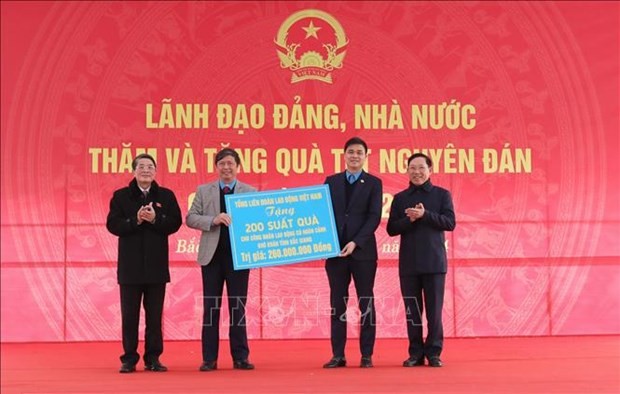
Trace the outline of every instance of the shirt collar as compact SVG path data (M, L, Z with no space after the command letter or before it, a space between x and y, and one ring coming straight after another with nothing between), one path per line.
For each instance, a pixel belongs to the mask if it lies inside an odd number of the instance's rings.
M219 183L220 189L222 189L227 186L232 190L236 185L237 181L236 179L230 183L227 184L223 182L220 179Z
M410 182L408 190L412 193L416 192L417 191L423 191L428 192L431 190L432 186L430 179L423 184L418 186Z
M353 175L354 179L354 181L357 181L361 176L363 171L358 171L360 172L353 173L348 170L345 170L345 176L348 181L350 175Z

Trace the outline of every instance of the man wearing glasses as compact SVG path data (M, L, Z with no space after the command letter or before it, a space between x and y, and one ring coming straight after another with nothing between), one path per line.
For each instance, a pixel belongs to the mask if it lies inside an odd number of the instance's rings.
M122 363L120 373L133 373L141 356L137 353L140 310L140 305L143 300L145 315L145 347L144 356L145 370L159 372L164 372L168 369L158 360L163 351L162 317L166 285L170 281L168 236L179 230L182 223L181 212L175 196L171 190L159 186L155 180L156 166L154 158L147 154L140 154L132 161L132 166L134 178L128 186L115 191L111 200L106 225L108 231L118 237L118 263L117 276L120 289L121 314L122 318L122 341L124 353L120 358Z
M247 370L254 369L254 365L248 361L249 351L245 321L245 306L247 299L249 276L249 269L234 271L229 229L232 219L227 213L224 196L227 194L253 192L257 189L236 179L241 163L239 154L231 148L224 148L216 154L215 165L220 179L199 186L185 221L189 227L202 231L199 247L198 260L202 270L203 292L202 363L198 370L205 372L216 370L219 347L219 330L220 312L224 283L226 283L228 307L230 319L229 331L230 347L234 369Z

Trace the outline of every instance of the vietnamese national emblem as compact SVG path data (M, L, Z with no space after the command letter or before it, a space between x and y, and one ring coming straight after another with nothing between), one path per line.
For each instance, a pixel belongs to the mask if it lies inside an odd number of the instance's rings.
M285 20L278 31L275 41L280 64L282 68L290 69L293 73L291 83L312 79L332 84L332 70L342 68L348 42L343 29L339 22L331 15L323 11L312 9L295 12Z

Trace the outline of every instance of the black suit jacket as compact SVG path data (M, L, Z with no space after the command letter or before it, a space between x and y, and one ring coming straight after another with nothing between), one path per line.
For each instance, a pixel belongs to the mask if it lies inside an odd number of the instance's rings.
M394 196L387 225L387 233L391 236L400 235L399 262L399 276L422 274L447 273L447 258L444 231L451 231L456 227L456 222L452 198L448 190L432 185L430 180L418 188L411 184L409 188L402 191ZM425 208L425 215L421 218L411 223L405 212L405 208L414 207L418 203L422 203Z
M108 231L119 237L118 244L118 283L123 285L140 284L158 284L170 282L169 263L169 251L168 236L174 233L180 228L182 221L180 208L173 192L166 188L161 187L153 180L146 202L134 178L127 187L115 191L110 203L110 208L106 224ZM137 213L140 207L152 202L156 213L155 224L144 222L138 226L137 221Z
M381 220L382 200L382 183L380 179L366 172L362 172L349 199L349 204L344 203L346 199L345 182L345 171L326 178L325 182L329 187L338 235L341 246L353 240L357 246L350 257L356 260L378 260L375 232ZM346 225L346 238L344 232Z

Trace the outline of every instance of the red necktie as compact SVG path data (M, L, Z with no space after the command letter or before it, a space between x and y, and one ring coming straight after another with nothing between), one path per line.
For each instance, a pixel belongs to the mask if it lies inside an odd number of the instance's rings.
M230 187L226 186L224 186L223 191L224 194L230 194L231 192L231 191Z

